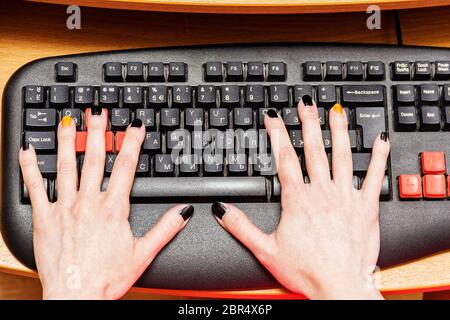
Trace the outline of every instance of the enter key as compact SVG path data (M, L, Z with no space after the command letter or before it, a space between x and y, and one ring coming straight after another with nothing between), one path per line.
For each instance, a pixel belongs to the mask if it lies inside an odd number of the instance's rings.
M356 108L356 125L361 127L362 131L362 143L364 149L371 149L373 145L374 140L381 132L386 131L385 116L385 112L383 107L375 107L371 108L365 107Z

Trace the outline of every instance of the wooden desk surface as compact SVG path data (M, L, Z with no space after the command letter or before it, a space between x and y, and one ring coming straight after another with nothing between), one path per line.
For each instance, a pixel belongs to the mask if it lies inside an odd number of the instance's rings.
M388 12L382 13L382 30L368 31L365 26L367 16L363 13L346 13L332 14L268 16L251 15L245 16L139 12L86 8L82 8L82 30L70 31L65 28L65 7L18 2L1 4L0 9L0 95L3 90L5 83L14 71L27 62L42 57L84 52L146 47L201 44L259 42L304 41L374 43L396 44L396 39L392 15ZM392 292L422 290L433 290L450 288L450 251L398 266L382 270L382 287L385 292ZM404 44L446 46L450 47L450 7L423 10L409 10L401 13ZM0 271L32 276L36 276L14 259L0 237ZM200 293L193 293L153 290L145 289L146 292L186 295L195 295ZM277 289L258 292L267 295L278 295L283 291ZM232 293L210 293L210 295L230 297Z
M70 5L74 4L84 6L104 8L136 10L171 12L212 13L266 14L269 13L277 14L310 13L345 12L366 11L369 5L378 5L382 10L395 9L409 9L413 8L441 6L450 4L449 0L430 0L426 1L420 0L30 0L38 2Z

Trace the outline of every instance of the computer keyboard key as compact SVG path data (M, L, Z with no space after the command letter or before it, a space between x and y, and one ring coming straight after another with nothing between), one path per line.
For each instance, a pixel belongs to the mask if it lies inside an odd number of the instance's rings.
M168 66L168 81L173 82L183 82L187 81L187 77L188 69L187 65L183 62L170 62Z
M318 106L327 107L329 107L333 105L337 102L336 87L333 85L319 85L317 89L317 96Z
M233 111L234 126L237 128L247 128L252 126L253 124L253 109L249 108L234 108Z
M115 135L115 149L116 153L119 153L125 137L126 132L124 131L117 131Z
M343 70L342 63L338 61L329 61L325 63L325 80L328 81L338 81L342 80L343 74Z
M367 62L366 71L367 75L366 76L366 80L371 81L379 81L384 80L385 76L385 66L383 62L379 61L369 61Z
M56 175L57 171L57 156L54 154L38 154L37 157L37 163L40 171L43 176L49 177L53 177Z
M182 154L181 156L180 154L180 159L179 170L181 175L197 175L199 171L200 163L200 161L197 155L198 154Z
M146 132L146 133L143 145L143 149L144 151L153 152L157 152L161 150L161 134L160 132L152 131L148 131L150 132Z
M286 64L283 62L270 62L268 65L268 80L271 81L285 81L287 77L287 73Z
M112 173L116 156L115 154L106 154L105 163L105 170L104 170L107 176L108 176Z
M223 73L222 62L215 61L213 62L206 62L203 67L204 69L204 80L208 82L219 82L223 81Z
M228 62L226 65L226 80L229 81L243 81L244 79L243 63L241 62Z
M136 109L135 114L135 118L140 119L147 130L154 128L155 124L155 110L153 109L147 109L139 108L141 109Z
M282 111L282 117L285 124L288 128L300 128L300 121L297 108L283 108Z
M417 121L416 108L412 106L400 106L395 109L396 125L396 130L399 131L415 131L417 128Z
M147 79L148 82L165 82L164 65L162 62L149 62L147 65L148 74Z
M167 98L167 87L163 85L150 85L148 89L148 103L149 107L156 108L160 108L165 107L168 105Z
M76 81L76 75L77 71L76 64L75 64L71 62L60 62L55 64L55 71L56 81L59 82L72 82Z
M208 154L210 155L204 155L203 164L203 170L204 174L208 176L211 175L223 175L223 157L219 155L214 155Z
M381 85L343 85L342 88L342 101L345 106L382 106L384 103L384 87Z
M175 149L180 151L183 150L190 150L192 145L191 140L191 135L189 131L185 129L177 129L172 131L168 131L166 135L166 146L168 150L173 150Z
M74 122L78 130L79 129L81 128L82 114L82 113L81 109L73 108L67 108L62 110L60 114L60 118L62 118L66 116L70 116Z
M441 119L440 108L436 106L425 106L420 108L420 130L423 131L439 131L441 127Z
M393 71L393 80L410 80L411 76L411 67L409 62L407 61L397 61L393 63L392 73Z
M50 104L56 107L59 106L66 106L69 102L69 87L64 85L56 85L54 86L50 86L49 94L50 98Z
M303 64L303 79L306 81L321 81L322 79L322 65L320 61L309 61Z
M302 131L300 130L290 130L289 133L292 145L293 145L294 149L298 150L302 150L304 147L304 143L302 137Z
M263 62L248 62L247 65L247 81L263 81L264 79L264 66Z
M360 177L356 176L353 176L352 180L353 188L354 188L358 190L361 188L361 184Z
M399 190L399 197L402 199L422 199L422 179L420 174L404 174L399 176L398 180Z
M149 155L145 154L141 154L140 156L139 154L138 162L136 166L136 171L135 171L137 176L140 176L149 174L150 170L150 164Z
M25 141L29 143L38 151L47 151L54 150L56 147L56 136L54 131L25 131Z
M329 130L322 130L322 138L325 150L331 150L332 145L331 134Z
M128 81L139 82L144 81L144 70L143 63L141 62L128 62L126 65L126 81Z
M264 118L268 110L275 110L273 111L278 112L276 108L259 108L258 111L258 123L260 127L264 127Z
M348 61L346 64L346 76L345 80L350 81L362 81L364 77L364 67L361 61Z
M260 107L264 107L265 103L265 99L264 88L262 85L247 85L245 88L245 104L250 107L254 107L256 108Z
M432 70L431 63L427 61L416 61L414 64L414 79L417 80L430 80L432 72Z
M294 104L295 108L300 100L301 102L302 97L306 95L308 95L312 97L314 96L313 91L313 87L309 85L295 85L293 89L294 96L294 100L295 106Z
M213 128L221 128L223 129L228 127L228 114L229 110L225 108L212 108L208 111L209 121L209 126Z
M443 111L444 113L444 125L443 130L448 131L450 131L450 106L446 106Z
M175 166L171 154L156 154L154 159L155 167L155 174L158 175L172 175L174 174ZM192 188L192 184L190 187Z
M143 101L143 91L141 87L137 86L125 86L123 92L123 104L127 107L134 107L141 106Z
M429 151L425 151L420 154L422 171L423 174L445 174L446 172L446 168L445 153L441 151L437 151L433 152Z
M104 64L104 77L106 82L119 82L123 81L123 78L122 63L118 62L108 62Z
M160 124L162 128L168 129L173 128L171 129L176 128L180 126L180 113L179 109L175 108L162 108L160 112Z
M424 198L429 199L445 199L446 197L446 182L445 175L428 174L423 176L423 188Z
M286 85L270 85L269 90L269 105L275 107L279 108L282 107L287 107L289 103L289 97L288 86Z
M192 105L192 90L190 86L186 85L180 85L178 86L174 86L172 89L172 102L173 106L180 107L188 107Z
M112 153L114 149L114 133L111 131L106 131L105 134L105 152L108 153Z
M239 86L235 85L226 85L221 87L221 106L231 108L240 106L240 90Z
M248 161L247 156L248 155L240 153L242 154L229 154L227 158L227 165L228 173L231 175L246 175L248 172Z
M260 153L254 155L252 160L253 166L253 170L256 175L268 176L272 176L276 174L276 167L275 162L271 154L266 154Z
M76 86L74 90L74 102L76 106L83 106L92 105L94 101L94 91L92 87L90 86Z
M350 146L353 151L355 151L357 147L357 134L356 130L350 130L348 131L350 142Z
M30 86L26 86L25 89L25 96L24 101L27 106L33 106L38 107L44 104L45 98L45 89L43 86L37 85L32 85Z
M353 153L352 155L353 171L356 173L363 173L367 172L371 158L371 153Z
M323 107L319 107L317 108L319 121L320 126L324 129L326 126L326 120L325 109Z
M378 107L366 108L362 107L358 107L355 111L356 115L356 125L362 127L362 147L365 149L371 149L373 145L375 138L382 132L386 132L385 113L384 108Z
M419 89L420 95L420 100L422 104L436 104L439 102L440 98L439 88L438 85L429 83L428 84L424 84L420 85L420 91Z
M450 80L450 61L436 61L435 66L435 72L434 79L437 80Z
M84 153L86 149L87 135L87 131L78 131L76 132L75 147L75 151L77 154L82 153Z
M415 90L413 85L408 85L400 84L402 85L397 85L395 88L395 94L396 104L399 105L414 105L416 100L415 97Z
M216 102L217 92L216 86L212 85L199 85L197 88L197 104L202 107L214 107L216 106Z
M55 109L50 109L44 108L38 109L30 108L26 109L25 116L25 125L28 127L37 129L42 128L54 127L56 124L56 117L57 117Z
M114 106L118 104L119 88L116 86L101 86L99 92L99 101L101 105L106 106Z
M189 129L194 130L195 129L200 130L203 128L204 124L204 110L200 108L187 108L184 115L185 121L185 127Z
M125 130L126 128L130 123L130 109L126 108L113 108L111 111L111 126L113 130Z

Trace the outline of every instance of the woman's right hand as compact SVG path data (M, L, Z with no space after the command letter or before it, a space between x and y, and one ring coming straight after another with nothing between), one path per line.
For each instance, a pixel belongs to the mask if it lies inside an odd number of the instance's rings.
M308 97L304 97L297 107L301 122L307 171L311 183L304 183L301 167L283 122L276 112L269 112L265 119L265 126L269 133L282 190L281 198L282 212L280 223L274 232L267 234L256 227L242 211L233 205L217 202L211 207L219 223L252 251L257 258L273 275L282 285L293 292L302 293L310 298L323 299L382 299L381 293L371 284L370 276L374 270L378 258L380 241L379 228L379 198L390 146L386 133L380 133L374 142L371 162L361 190L354 189L352 181L353 174L352 157L346 115L340 105L336 105L329 111L329 120L332 138L332 178L323 142L316 104Z

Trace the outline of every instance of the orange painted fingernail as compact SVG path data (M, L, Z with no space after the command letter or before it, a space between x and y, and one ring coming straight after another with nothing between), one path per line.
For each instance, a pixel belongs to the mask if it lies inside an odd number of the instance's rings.
M335 104L332 109L333 109L334 112L340 115L344 114L343 113L343 109L341 105L339 104Z
M61 123L63 127L67 127L71 125L72 118L69 116L64 116L61 121Z

